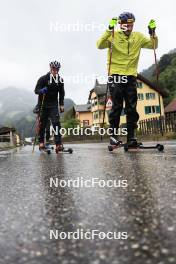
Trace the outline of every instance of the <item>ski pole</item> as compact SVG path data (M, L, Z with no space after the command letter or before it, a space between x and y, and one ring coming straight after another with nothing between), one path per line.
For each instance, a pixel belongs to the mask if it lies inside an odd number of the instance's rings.
M38 120L35 120L32 126L31 131L33 130L33 129L36 124L36 121Z
M156 71L156 84L158 88L159 86L159 67L157 61L156 48L155 44L154 35L155 33L153 32L152 36L153 46L154 56ZM160 113L160 127L161 135L163 136L162 122L161 120L162 120L161 105L161 101L159 91L158 93L159 109Z
M110 49L109 65L108 70L108 80L106 88L105 101L104 103L103 116L102 128L104 128L104 124L105 118L106 107L108 92L108 85L111 68L112 56L112 55L114 40L114 27L112 30L112 39ZM101 140L102 142L102 138L103 138L101 134Z
M38 126L36 130L34 142L33 147L32 153L34 153L34 151L36 143L40 128L40 119L43 109L44 102L45 98L45 94L43 94L41 107L39 113L36 118L37 126Z

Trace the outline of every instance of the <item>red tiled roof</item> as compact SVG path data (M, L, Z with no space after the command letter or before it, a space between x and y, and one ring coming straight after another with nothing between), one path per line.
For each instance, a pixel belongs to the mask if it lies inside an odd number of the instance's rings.
M165 108L165 113L172 112L176 112L176 98L170 102Z

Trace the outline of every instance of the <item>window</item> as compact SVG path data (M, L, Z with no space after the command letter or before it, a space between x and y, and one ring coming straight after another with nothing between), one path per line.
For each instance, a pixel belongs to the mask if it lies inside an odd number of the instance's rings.
M94 97L91 101L92 108L93 107L97 105L97 97Z
M94 119L98 119L98 111L97 111L93 113L93 117Z
M89 120L83 120L83 126L89 126Z
M99 118L103 117L104 111L99 111Z
M156 106L156 113L160 113L160 106Z
M137 81L137 88L141 88L139 89L143 88L143 83L139 81Z
M145 112L146 116L147 114L151 114L160 113L160 106L145 106Z
M151 106L145 106L145 114L151 114Z
M146 93L146 100L151 100L155 99L155 93Z
M105 96L101 96L100 98L99 96L99 103L98 101L99 105L103 105L104 107L105 101Z
M144 100L144 95L141 93L136 94L138 95L138 100Z

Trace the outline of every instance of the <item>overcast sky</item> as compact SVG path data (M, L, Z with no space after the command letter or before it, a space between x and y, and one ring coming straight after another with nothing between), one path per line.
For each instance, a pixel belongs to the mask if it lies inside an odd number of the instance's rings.
M172 49L176 48L176 36L175 32L176 18L175 14L176 4L176 0L159 1L147 0L125 0L121 1L113 0L105 1L91 0L87 1L79 0L49 0L23 0L1 1L0 18L0 30L1 34L0 47L0 89L9 86L13 86L33 91L38 78L49 70L48 65L50 60L59 60L62 65L61 74L66 76L65 91L66 89L66 97L72 98L77 103L86 103L89 91L93 86L94 80L86 82L85 77L91 79L95 76L106 76L106 50L98 50L96 47L96 42L103 32L111 17L117 16L124 11L133 12L136 17L136 21L134 30L148 34L147 25L150 19L153 18L157 21L157 34L159 37L158 57ZM142 50L139 65L139 71L148 67L153 63L153 52L150 50ZM69 24L76 25L78 30L78 23L84 27L77 31L69 30ZM81 78L78 83L72 76L77 76ZM94 29L90 32L90 24L95 25ZM87 30L84 30L87 24ZM64 32L64 28L68 29Z

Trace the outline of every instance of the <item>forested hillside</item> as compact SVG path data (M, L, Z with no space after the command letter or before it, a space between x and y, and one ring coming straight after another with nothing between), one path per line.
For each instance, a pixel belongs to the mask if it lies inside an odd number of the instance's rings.
M168 95L168 97L164 99L164 104L167 105L172 99L176 98L176 48L168 53L163 55L158 62L159 73L159 85L161 89L167 91ZM153 65L148 68L148 69L143 71L141 74L150 80L155 83L156 81L156 74L155 65Z

